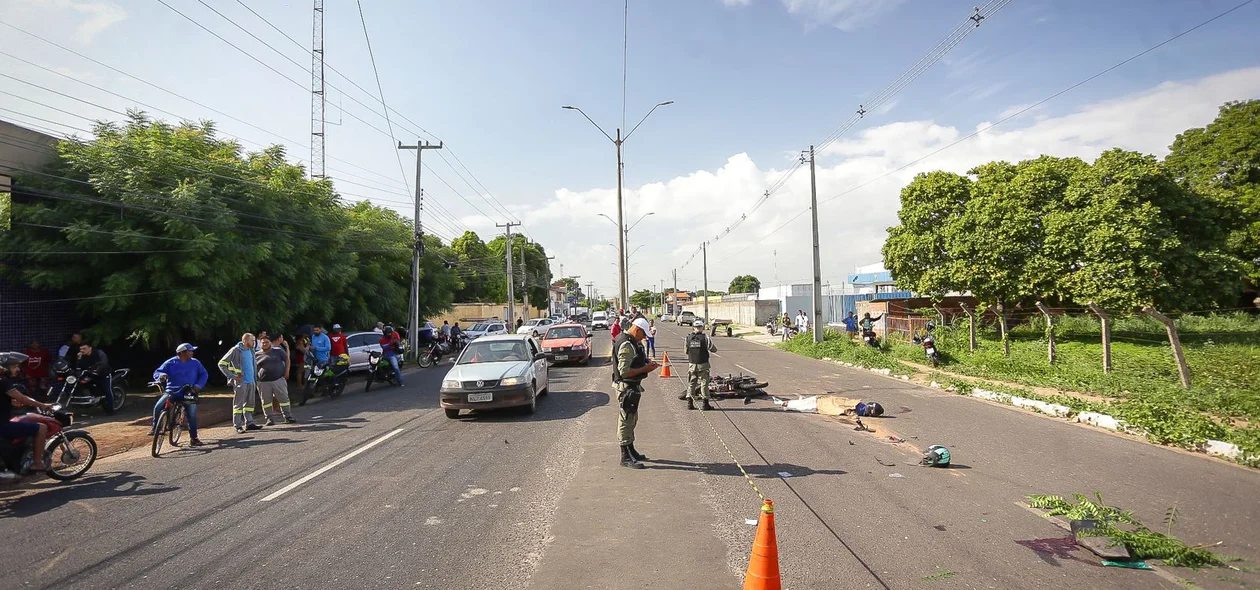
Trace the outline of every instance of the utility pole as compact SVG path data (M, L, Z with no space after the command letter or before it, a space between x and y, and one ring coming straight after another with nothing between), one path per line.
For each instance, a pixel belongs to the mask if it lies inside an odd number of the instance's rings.
M514 277L512 263L512 227L521 225L518 223L508 222L504 224L496 224L496 227L501 227L506 228L506 267L507 287L508 291L507 296L508 304L506 322L510 331L514 331L514 321L515 317L514 302Z
M527 240L522 246L520 253L520 261L522 277L521 280L522 302L522 317L529 319L530 315L530 308L528 300L528 278L526 270L525 255L528 244Z
M622 144L621 129L617 128L615 141L617 157L617 218L619 245L619 306L624 309L629 309L627 277L628 270L626 235L624 220L623 191L622 187L623 179Z
M587 285L588 288L586 293L587 297L587 307L592 309L588 309L588 313L593 312L594 304L594 282L588 282Z
M399 141L398 150L416 150L417 154L415 178L415 189L416 193L413 224L415 241L413 247L412 286L408 328L408 337L412 344L407 349L408 358L414 359L420 348L416 345L419 332L419 302L420 260L423 254L423 229L421 216L423 212L423 192L421 186L422 154L424 150L433 149L442 149L442 142L435 146L427 142L422 142L418 140L416 146L405 146Z
M325 120L326 100L324 75L325 71L324 56L324 0L314 0L312 52L311 83L311 135L310 176L312 180L325 178Z
M709 293L707 279L707 241L702 243L703 279L703 288L705 295L703 311L704 311L704 320L706 324L710 322L709 313Z
M822 313L822 296L820 254L820 245L818 221L818 211L815 168L815 161L814 146L811 145L808 154L808 162L810 166L811 192L812 239L813 275L812 304L812 329L814 343L819 343L823 341L823 330L821 325Z
M678 299L677 276L677 270L676 267L673 271L673 285L674 289L673 296L675 300L673 308L671 311L676 315L678 312Z

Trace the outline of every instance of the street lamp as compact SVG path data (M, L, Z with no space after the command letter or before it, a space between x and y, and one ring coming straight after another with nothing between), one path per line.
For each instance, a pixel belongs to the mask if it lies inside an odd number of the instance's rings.
M617 222L619 245L619 299L623 307L628 306L628 298L627 289L628 275L626 267L625 248L624 212L623 201L623 176L622 145L657 108L671 104L675 101L670 100L658 103L650 109L630 131L623 139L621 129L617 127L615 139L604 131L594 120L578 107L570 105L565 105L561 108L579 112L608 139L615 145L617 158Z

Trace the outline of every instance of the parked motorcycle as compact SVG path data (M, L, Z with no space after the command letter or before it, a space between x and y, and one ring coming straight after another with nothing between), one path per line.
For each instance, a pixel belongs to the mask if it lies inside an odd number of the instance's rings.
M922 337L916 336L914 342L923 346L927 359L933 367L937 367L941 360L941 355L935 344L932 333L935 327L934 323L929 321L926 326L925 333Z
M348 355L341 355L326 362L318 362L306 365L302 400L297 404L301 406L317 395L323 395L330 398L337 398L345 389L349 376L350 363Z
M445 353L449 353L449 346L444 350L440 342L435 340L429 344L427 350L421 350L417 360L418 364L421 368L427 368L432 366L438 364Z
M46 473L50 478L60 481L68 481L81 476L94 464L98 450L95 440L85 431L71 428L73 421L73 414L64 411L62 406L55 404L50 412L36 411L12 419L11 421L46 425L48 434L44 451ZM25 437L20 439L0 440L0 460L11 475L9 479L19 479L29 474L33 463L34 437Z
M63 359L59 359L53 363L53 372L57 381L49 388L46 398L49 402L68 407L104 407L106 398L97 389L89 386L101 378L90 370L79 370L71 368L68 362ZM113 372L114 379L122 378L121 382L115 380L112 384L113 396L113 411L119 411L126 403L126 376L130 369L119 369Z
M879 338L874 331L875 330L867 329L862 332L863 340L867 345L877 349L880 348Z
M765 326L767 335L772 336L778 335L777 334L776 322L772 319L773 320L768 321Z
M365 392L370 390L373 383L377 381L383 382L387 382L395 386L399 386L399 382L391 364L385 359L382 351L370 351L368 360L369 368L367 381L365 387Z

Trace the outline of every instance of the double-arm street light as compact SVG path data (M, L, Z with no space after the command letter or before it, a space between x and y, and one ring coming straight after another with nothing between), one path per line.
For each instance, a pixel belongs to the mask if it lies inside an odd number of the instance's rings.
M659 103L651 108L623 139L620 128L616 128L616 137L611 136L582 110L578 107L564 104L563 109L574 110L580 113L608 139L615 145L617 158L617 217L616 224L618 229L619 253L619 299L621 307L628 308L628 276L625 252L625 234L623 198L623 175L622 146L654 111L659 107L673 104L672 100Z
M625 248L628 247L628 234L633 229L647 217L655 214L655 212L647 212L627 228L621 232L625 240L622 245L618 246L619 255L626 264L619 267L619 272L621 272L628 288L629 280L629 256L633 254L625 254ZM603 217L620 228L621 226L610 217L605 214L599 213L598 215Z

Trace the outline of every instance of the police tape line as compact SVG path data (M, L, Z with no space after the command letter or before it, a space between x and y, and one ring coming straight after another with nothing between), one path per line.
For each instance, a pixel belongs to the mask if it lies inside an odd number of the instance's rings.
M733 453L723 438L716 429L705 412L701 412L701 415L732 461L737 467L745 479L762 501L766 500L766 496L762 493L744 467L735 457ZM688 388L689 384L680 376L676 375L672 377L684 385L684 391L690 393ZM720 411L724 412L721 406L710 400Z

